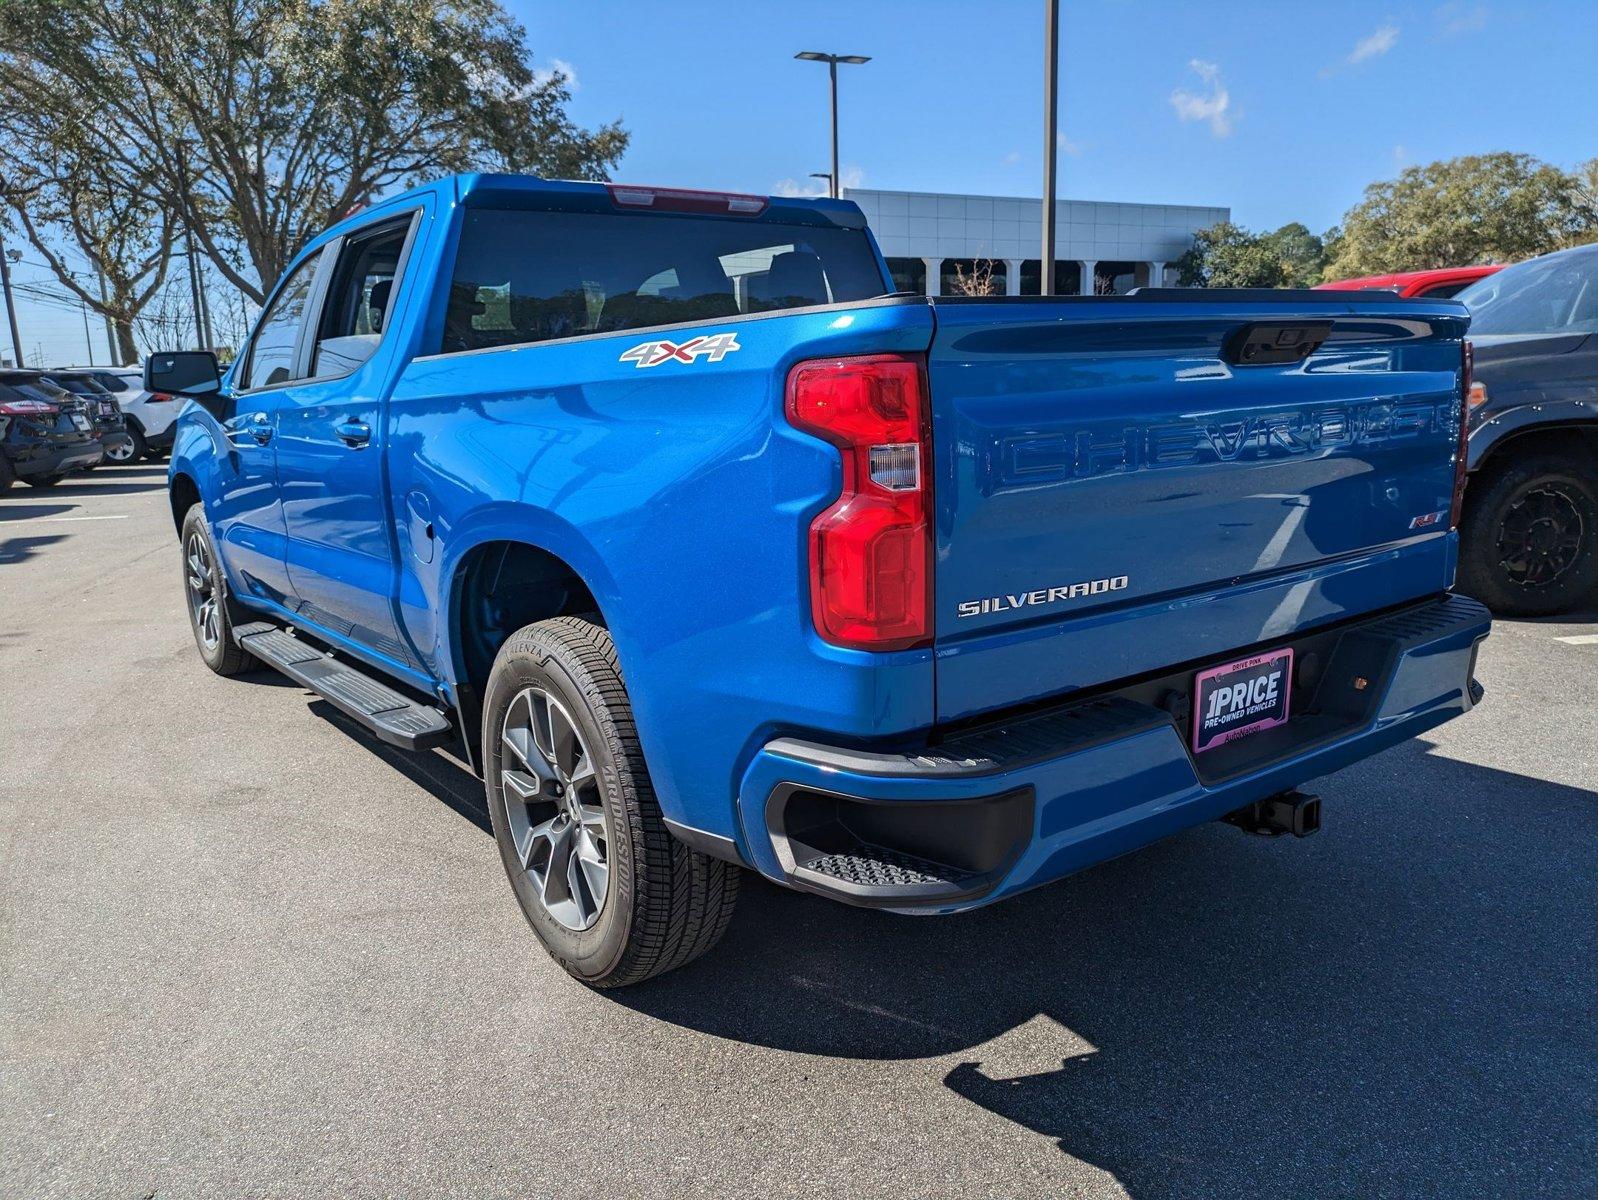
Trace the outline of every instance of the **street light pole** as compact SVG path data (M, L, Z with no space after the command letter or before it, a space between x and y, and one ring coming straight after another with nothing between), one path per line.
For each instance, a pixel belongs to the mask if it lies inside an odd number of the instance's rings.
M1056 204L1055 200L1058 108L1058 34L1059 0L1045 0L1044 125L1044 169L1042 226L1041 295L1053 295L1055 288Z
M9 255L4 246L3 238L0 238L0 290L3 290L13 348L14 365L21 368L24 364L14 298L11 284Z
M840 174L838 120L837 67L839 63L857 65L871 61L870 56L841 55L806 50L795 55L795 59L827 63L829 68L830 98L831 168L829 195L833 198L838 198L840 193Z

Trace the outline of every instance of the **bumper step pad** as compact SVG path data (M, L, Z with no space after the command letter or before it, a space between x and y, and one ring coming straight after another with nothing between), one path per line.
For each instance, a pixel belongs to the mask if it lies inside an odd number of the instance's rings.
M236 643L264 664L275 669L321 697L383 741L407 750L419 751L446 744L453 738L454 729L445 712L411 699L375 679L363 669L340 660L298 639L291 632L267 623L252 623L235 629Z
M802 869L860 888L932 888L940 891L946 888L958 892L963 891L971 875L948 866L908 854L872 846L862 846L852 851L827 854L799 865Z

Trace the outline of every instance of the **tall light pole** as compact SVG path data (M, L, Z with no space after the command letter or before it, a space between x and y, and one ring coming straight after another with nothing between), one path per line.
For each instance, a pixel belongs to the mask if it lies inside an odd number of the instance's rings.
M14 365L21 368L24 364L14 297L12 291L10 273L10 253L4 248L3 239L0 239L0 290L3 290L13 348Z
M870 56L842 55L811 51L796 53L795 58L801 60L827 63L829 67L831 131L831 175L829 183L829 195L833 198L838 198L840 192L837 83L837 64L859 65L871 61Z
M1058 107L1058 40L1059 0L1045 0L1044 75L1044 163L1041 278L1040 293L1046 296L1055 292L1056 205L1055 201Z

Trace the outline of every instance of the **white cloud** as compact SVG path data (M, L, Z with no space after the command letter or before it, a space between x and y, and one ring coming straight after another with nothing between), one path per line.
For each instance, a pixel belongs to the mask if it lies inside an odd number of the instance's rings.
M1388 24L1382 26L1370 35L1360 41L1346 59L1347 65L1356 65L1367 60L1386 54L1393 48L1399 38L1399 30L1396 25Z
M1318 73L1321 78L1330 78L1342 70L1382 56L1392 50L1399 38L1400 31L1397 25L1388 23L1381 26L1368 36L1360 40L1348 54L1336 64L1322 68Z
M1469 6L1456 0L1451 0L1437 8L1433 14L1443 36L1454 36L1480 31L1486 27L1488 13L1486 4Z
M1012 150L1003 157L1002 162L1004 166L1011 166L1019 164L1022 160L1022 156L1020 151Z
M771 195L785 197L825 197L828 193L827 179L809 178L803 181L792 178L783 178L772 187ZM842 186L846 189L862 187L864 182L864 171L857 166L845 164L840 171Z
M567 88L573 92L579 90L580 85L574 66L568 61L558 58L552 58L549 69L535 68L533 72L534 85L541 86L558 77L563 77Z
M1189 63L1190 68L1208 88L1207 93L1203 94L1183 88L1177 88L1171 93L1170 102L1179 120L1183 122L1202 121L1209 123L1212 134L1218 138L1224 138L1232 132L1235 116L1231 109L1230 96L1220 77L1220 69L1217 64L1193 58Z
M1060 151L1071 157L1080 157L1084 150L1088 147L1088 143L1074 140L1062 133L1057 135L1057 144Z

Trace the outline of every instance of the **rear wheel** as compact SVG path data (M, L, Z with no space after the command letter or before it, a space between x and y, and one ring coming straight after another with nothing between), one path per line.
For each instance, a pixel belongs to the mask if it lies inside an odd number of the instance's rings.
M16 480L16 476L9 460L4 454L0 451L0 492L9 489Z
M115 450L108 450L106 454L107 461L120 465L135 462L147 454L147 447L143 436L136 426L129 425L126 431L130 439L130 443Z
M49 475L38 475L26 477L24 481L34 488L47 488L55 486L63 478L65 474L51 474Z
M1461 533L1460 588L1505 615L1537 616L1563 612L1590 596L1598 584L1598 491L1591 468L1573 456L1541 452L1505 462L1472 483Z
M201 505L195 503L186 514L181 533L185 595L193 633L201 657L212 671L224 677L239 674L254 665L251 656L235 644L226 599L226 585Z
M739 868L693 851L669 835L651 786L610 635L601 625L578 617L562 617L526 626L509 639L495 660L484 701L484 754L487 800L502 860L524 915L550 954L575 978L598 988L632 984L684 964L713 947L730 921L739 885Z

